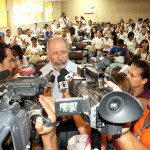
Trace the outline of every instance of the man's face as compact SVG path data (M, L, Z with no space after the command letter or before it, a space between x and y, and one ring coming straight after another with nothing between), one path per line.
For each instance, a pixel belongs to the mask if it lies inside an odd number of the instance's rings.
M31 30L28 30L26 33L26 35L31 36Z
M63 38L64 37L66 36L66 29L62 29L61 33Z
M11 50L7 48L6 50L6 54L7 56L1 64L0 62L0 71L7 70L7 69L11 71L12 72L16 65L15 62L14 57L11 51L9 51Z
M50 50L48 50L48 55L49 59L53 65L53 67L57 70L59 70L65 67L68 60L68 51L66 45L66 44L63 40L57 39L53 39L50 44Z
M35 40L30 41L32 42L32 46L36 46L37 45L37 41Z

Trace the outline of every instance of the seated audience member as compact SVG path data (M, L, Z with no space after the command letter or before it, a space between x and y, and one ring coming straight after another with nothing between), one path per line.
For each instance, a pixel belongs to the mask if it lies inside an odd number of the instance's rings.
M93 25L92 24L92 20L89 20L87 25L85 27L85 34L88 38L90 35L91 29Z
M60 92L57 80L57 78L60 74L60 69L65 68L68 72L72 71L70 72L76 73L77 71L77 64L74 63L69 60L69 48L67 42L61 37L60 37L56 36L58 37L53 37L50 39L49 40L47 44L47 55L49 59L50 62L40 70L43 74L44 75L45 73L45 75L51 71L53 71L53 75L55 76L54 86L52 90L52 97L55 99L64 97L62 96L64 95ZM57 132L59 140L59 149L64 150L64 149L66 150L68 140L74 135L78 134L78 132L75 124L73 119L71 118L69 118L69 119L63 122L61 122L60 126L57 127Z
M54 31L54 35L60 35L61 33L60 23L56 23L56 27Z
M0 32L0 42L6 43L5 42L4 37L4 33L2 32Z
M82 23L82 21L79 21L79 24L77 30L78 36L82 37L82 39L85 35L85 27Z
M53 36L54 34L54 33L51 28L51 25L48 25L47 27L44 35L47 40Z
M147 57L149 53L149 44L147 40L145 39L143 40L142 40L140 44L140 48L137 48L134 54L135 55L139 56L141 58L139 59L146 60Z
M142 41L142 40L147 39L148 35L147 37L147 28L144 26L142 26L141 32L139 34L136 39L137 44L139 45Z
M5 39L5 43L9 45L11 47L13 45L14 41L14 36L11 35L11 30L9 29L6 30L6 35L4 41Z
M83 26L86 26L86 21L84 17L82 15L80 18L80 22L81 21Z
M32 37L31 40L31 42L32 44L28 46L25 52L25 55L33 54L42 55L43 53L42 47L38 44L37 39L36 37Z
M55 19L52 21L51 28L53 32L54 32L56 28L56 25L57 23Z
M31 33L31 30L30 29L26 29L26 35L25 36L26 48L27 46L32 44L31 39L32 37L36 37L36 35Z
M137 23L136 21L136 28L140 33L142 29L143 18L139 18L138 21Z
M19 45L13 45L11 48L13 54L16 60L16 62L18 69L21 69L29 66L28 63L26 56L24 56L21 48Z
M130 33L128 32L133 32L135 37L135 40L139 34L139 32L135 27L135 23L132 23L131 25L131 29L127 32Z
M76 46L76 45L78 41L78 35L75 31L75 28L74 27L70 27L69 30L70 37L72 42L72 46Z
M136 97L141 103L144 109L145 108L147 107L147 103L150 97L150 88L148 87L150 83L150 65L147 61L143 60L138 60L140 61L135 61L129 68L127 76L130 81L132 86L133 86L133 93L134 97Z
M39 28L37 23L34 23L34 26L32 27L31 32L37 36L35 37L39 37L40 33L40 28Z
M92 41L92 47L94 51L93 53L91 50L90 54L90 57L100 56L101 55L103 51L104 45L106 45L106 40L103 36L102 30L98 29L97 32L97 37L95 37Z
M128 52L124 47L124 41L122 39L118 39L117 44L118 45L111 48L109 54L108 52L108 57L110 60L114 59L114 63L111 63L109 67L107 67L106 71L107 73L113 69L113 68L120 67L122 68L125 64L123 63L125 63L125 59L127 59L130 63L131 58Z
M21 46L21 47L25 47L25 35L23 33L22 28L17 28L17 36L15 36L13 45L17 44Z
M48 26L48 24L45 24L42 30L41 29L41 33L45 35L46 30Z
M117 33L117 38L120 39L125 40L126 39L128 35L124 28L124 26L121 26L118 34Z
M41 136L43 142L43 146L44 150L58 150L57 141L56 131L56 127L47 127L43 126L43 123L42 118L38 117L36 121L35 128L36 126L37 131ZM144 146L147 146L143 143L145 142L140 141L136 138L134 134L131 133L129 124L124 124L122 131L122 134L116 138L116 140L118 144L120 149L126 150L133 149L139 149L146 150L148 149ZM54 101L52 98L43 96L40 96L39 101L43 107L46 111L50 120L53 122L57 121L56 120L55 111L55 106ZM116 86L116 85L109 81L108 83L107 83L109 87L110 87L114 90L120 91L120 88ZM91 150L89 145L89 147L84 150ZM105 148L106 150L106 147Z
M135 52L136 46L136 42L134 37L134 33L133 32L129 32L128 34L128 38L125 39L124 43L126 46L131 56L133 56L133 55Z
M92 39L95 38L97 35L97 27L95 26L94 25L91 29L91 31L89 37L90 40L94 40Z
M108 50L107 51L111 50L109 49L112 48L112 47L117 45L117 36L116 32L112 31L114 32L111 32L109 37L107 41L105 47L104 45L104 49Z
M67 32L66 28L62 28L61 33L62 34L58 36L62 37L65 41L66 39L66 41L69 45L69 50L72 46L72 41L70 36Z
M109 21L103 31L103 34L106 39L108 39L110 35L113 30L112 26L111 28L111 23Z
M120 23L117 23L117 27L115 31L118 35L121 25Z
M148 37L147 39L149 43L149 50L148 50L150 54L150 31L149 29L147 33Z

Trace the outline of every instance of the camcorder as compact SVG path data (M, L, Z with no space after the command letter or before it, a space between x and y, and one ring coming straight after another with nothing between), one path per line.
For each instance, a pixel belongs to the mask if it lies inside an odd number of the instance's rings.
M51 72L44 77L28 76L21 77L17 77L7 81L3 80L1 83L0 94L1 92L0 99L0 150L19 150L30 149L31 142L32 143L39 143L40 141L40 137L37 132L36 132L34 123L35 123L37 117L40 116L42 117L44 125L49 126L53 125L48 118L46 113L38 101L39 94L43 94L44 87L48 85L49 85L49 81L52 75L52 72Z
M70 72L66 73L66 69L63 69L62 74L60 71L60 75L62 75L65 80L62 82L66 82L64 89L66 90L66 87L68 87L68 92L71 98L66 98L56 99L56 116L60 117L65 116L81 114L85 114L85 121L90 124L92 128L96 129L102 133L107 133L110 135L118 135L122 133L122 127L123 123L131 122L136 120L141 117L143 113L143 109L141 105L134 97L129 94L125 92L113 91L105 84L106 80L110 80L113 81L113 78L109 75L105 74L105 69L110 65L109 59L105 58L93 58L94 63L90 64L83 64L78 66L78 72L79 76L70 76L70 79L67 78ZM63 89L61 86L61 92Z

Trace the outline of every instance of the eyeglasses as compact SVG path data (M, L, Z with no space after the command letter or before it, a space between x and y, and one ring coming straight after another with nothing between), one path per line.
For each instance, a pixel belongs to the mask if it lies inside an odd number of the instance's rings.
M65 55L69 52L65 51L62 51L58 52L53 52L52 55L55 56L61 55Z

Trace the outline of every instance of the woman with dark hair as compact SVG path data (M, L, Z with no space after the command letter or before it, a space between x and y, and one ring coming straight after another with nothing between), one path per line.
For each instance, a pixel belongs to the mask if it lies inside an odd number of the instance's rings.
M18 69L22 69L23 68L28 67L28 62L26 56L24 56L21 48L19 45L13 45L11 48L13 54L16 60L16 63L18 67Z
M63 11L59 20L60 22L60 27L63 28L67 26L69 22L69 18L67 16L66 18L66 13L64 12Z
M97 36L97 28L98 27L94 26L91 28L90 37L89 37L91 40Z
M112 47L117 45L117 36L116 32L112 31L110 34L110 35L104 48L104 52L105 50L108 51L112 48Z
M142 40L140 44L140 48L137 48L134 54L135 55L141 56L140 57L140 59L145 60L146 60L147 57L149 53L149 44L147 39L143 39L145 40Z
M147 103L150 97L150 90L149 86L150 82L150 65L147 61L143 60L139 60L132 63L132 64L129 68L127 76L131 83L133 87L133 95L137 98L138 98L141 103L145 109L147 107Z

